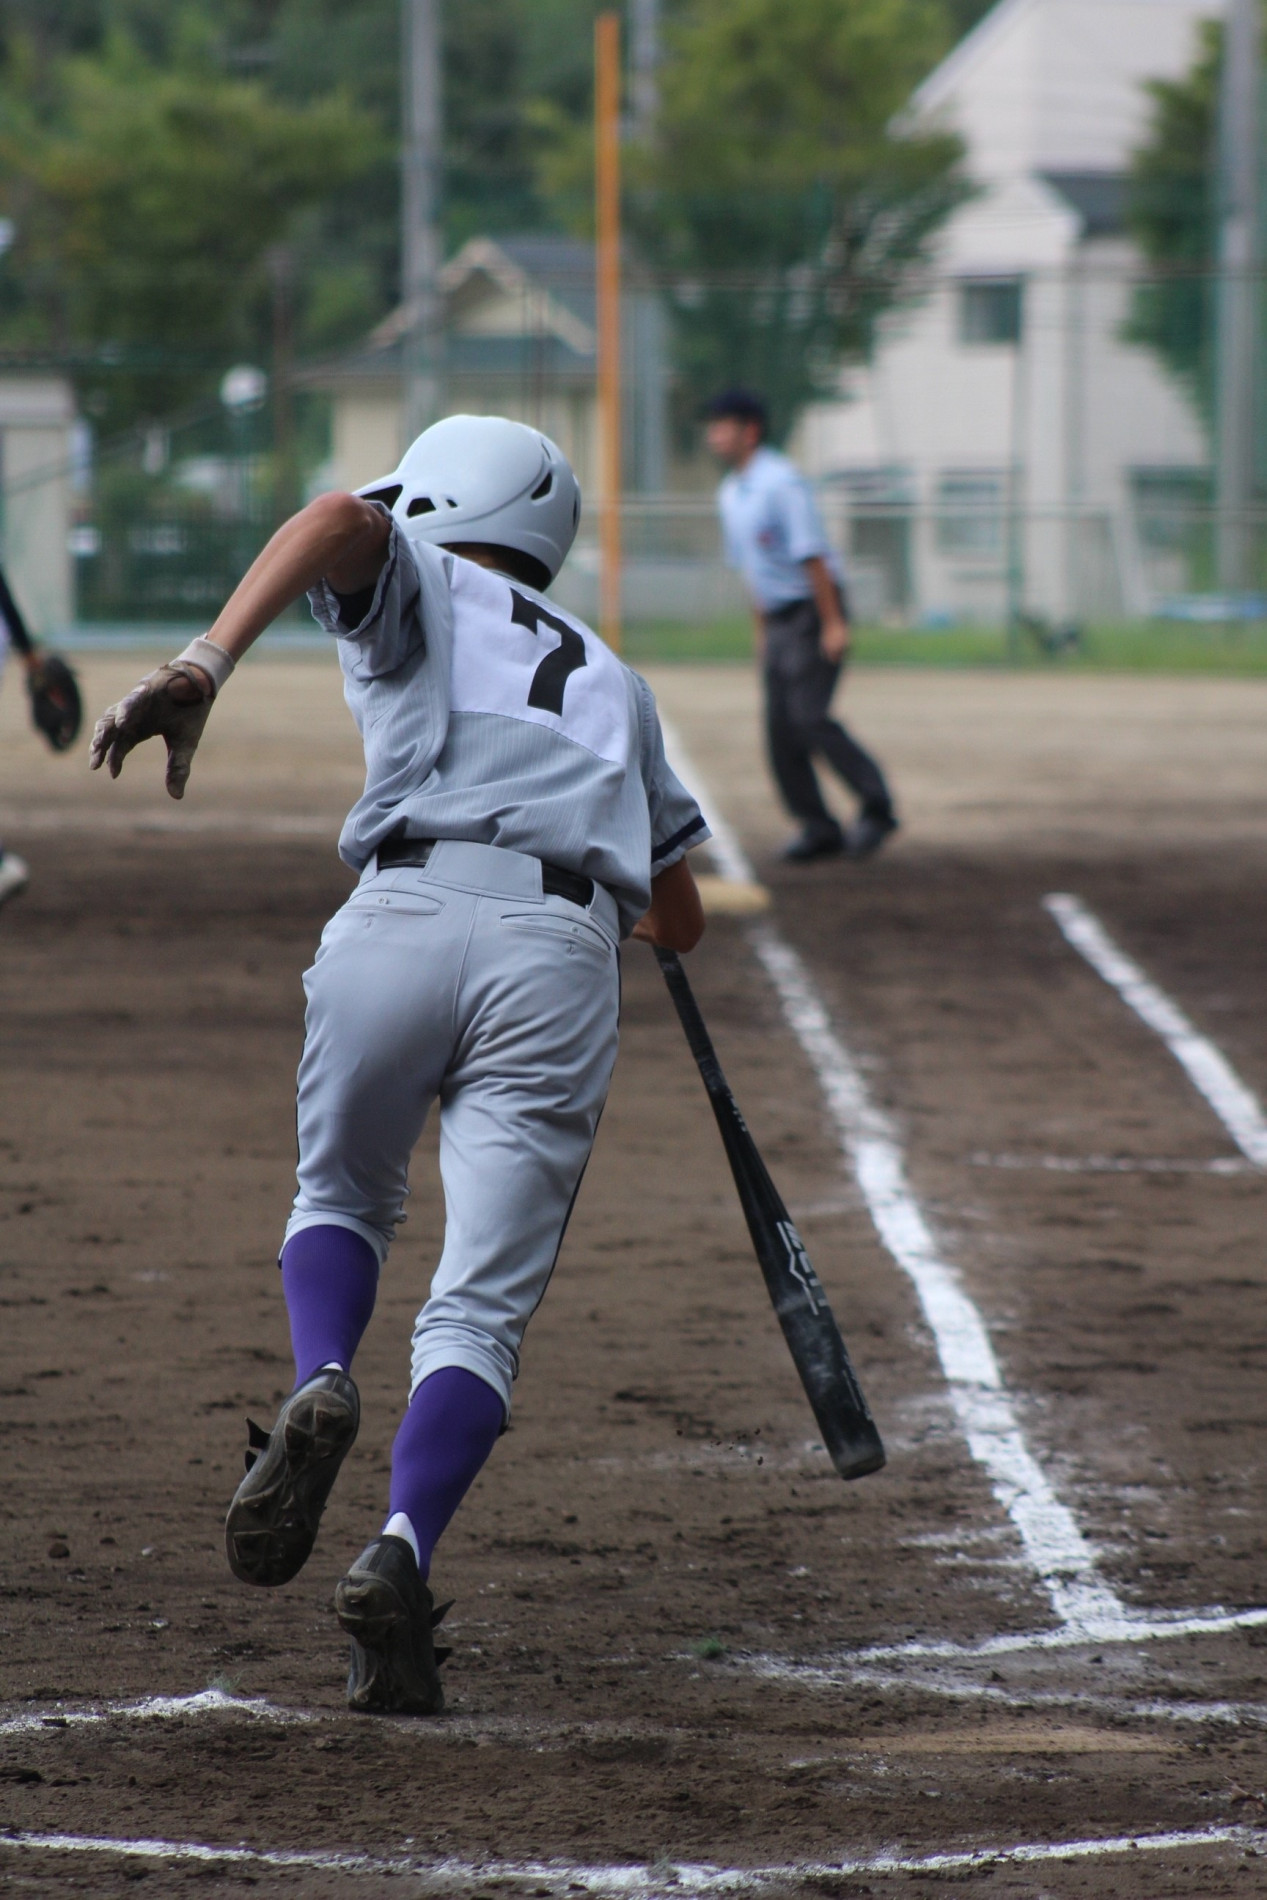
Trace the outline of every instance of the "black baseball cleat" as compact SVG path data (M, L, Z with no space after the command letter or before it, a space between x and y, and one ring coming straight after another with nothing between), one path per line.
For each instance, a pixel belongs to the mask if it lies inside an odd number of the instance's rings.
M434 1631L452 1605L434 1606L432 1594L421 1576L411 1545L404 1539L387 1533L371 1541L336 1587L333 1603L339 1622L352 1641L347 1696L350 1709L366 1713L436 1715L444 1711L444 1694L437 1668L452 1652L434 1647Z
M298 1574L312 1552L320 1520L342 1462L356 1438L360 1420L359 1394L352 1378L339 1370L324 1370L314 1375L285 1401L270 1434L248 1419L247 1474L239 1486L228 1511L225 1530L227 1558L232 1571L241 1581L269 1587L285 1584Z
M891 813L864 812L844 831L843 846L845 854L851 859L856 860L868 857L877 851L892 832L898 828L898 819Z
M845 850L845 835L838 826L830 830L808 828L795 840L785 848L782 854L784 861L792 863L807 863L821 858L839 855Z

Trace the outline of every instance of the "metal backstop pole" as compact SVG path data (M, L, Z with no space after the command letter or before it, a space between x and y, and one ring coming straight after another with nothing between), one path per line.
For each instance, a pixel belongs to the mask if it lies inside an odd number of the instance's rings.
M1250 585L1252 564L1249 516L1254 492L1256 400L1255 379L1261 250L1258 227L1260 47L1259 0L1231 0L1225 18L1225 39L1219 110L1219 264L1217 314L1217 466L1216 477L1218 585L1224 592L1242 591Z
M408 325L404 341L404 399L407 441L435 420L440 411L442 318L439 279L442 260L442 241L439 221L442 171L442 116L440 0L402 0L401 289Z
M598 350L598 412L600 495L600 633L616 652L621 644L621 508L622 472L621 415L622 397L620 301L621 297L620 218L620 15L604 11L595 21L595 74Z

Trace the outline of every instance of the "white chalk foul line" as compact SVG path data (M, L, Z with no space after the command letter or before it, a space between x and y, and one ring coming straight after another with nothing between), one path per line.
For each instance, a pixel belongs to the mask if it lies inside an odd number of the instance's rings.
M1038 1689L1028 1680L1022 1689L1012 1690L968 1673L926 1670L913 1674L907 1669L857 1666L850 1658L835 1666L828 1660L812 1663L766 1655L735 1656L734 1662L767 1680L837 1693L843 1688L868 1687L899 1695L939 1696L951 1700L988 1702L1035 1713L1045 1709L1084 1710L1110 1715L1116 1723L1127 1720L1149 1723L1254 1725L1267 1727L1267 1703L1148 1698L1131 1700L1121 1696L1072 1690L1058 1691Z
M289 1710L259 1698L240 1698L213 1687L184 1696L151 1697L131 1702L113 1703L93 1708L50 1708L0 1718L0 1735L46 1732L122 1719L139 1720L160 1720L211 1714L234 1714L277 1723L302 1723L320 1719L301 1711Z
M492 1881L566 1885L600 1895L700 1895L751 1890L836 1877L896 1873L930 1874L990 1868L1200 1850L1228 1846L1257 1853L1264 1839L1260 1830L1231 1824L1053 1843L1018 1843L920 1855L886 1853L842 1856L837 1859L741 1869L686 1863L579 1865L559 1861L426 1861L414 1856L256 1848L20 1830L0 1831L0 1847L65 1854L110 1855L127 1859L299 1869L360 1875L425 1877L429 1891L463 1890Z
M1205 1636L1218 1636L1267 1626L1267 1608L1232 1610L1217 1606L1195 1611L1139 1612L1122 1606L1120 1623L1089 1627L1068 1623L1049 1630L1009 1632L974 1643L913 1640L821 1655L813 1660L783 1657L771 1653L735 1654L736 1665L764 1678L811 1689L880 1682L875 1664L900 1664L915 1673L885 1675L888 1685L939 1692L939 1681L929 1665L947 1664L970 1671L976 1666L1008 1657L1097 1649L1106 1645L1140 1645Z
M1076 895L1055 892L1041 900L1067 940L1117 994L1162 1039L1229 1132L1243 1154L1258 1167L1267 1167L1267 1118L1255 1094L1242 1081L1220 1050L1197 1030L1181 1009L1112 940L1102 925Z
M1080 1157L1049 1155L993 1154L978 1152L968 1157L969 1165L1004 1170L1036 1170L1069 1174L1099 1173L1118 1174L1192 1174L1232 1177L1254 1172L1254 1164L1240 1156L1217 1157L1210 1159L1174 1158L1131 1158L1102 1155Z
M914 1286L935 1342L953 1408L972 1455L988 1475L996 1498L1015 1526L1032 1568L1047 1593L1058 1622L1078 1640L1115 1640L1126 1628L1129 1612L1097 1572L1095 1553L1027 1445L1012 1398L1006 1391L985 1323L951 1267L941 1257L906 1175L900 1140L892 1121L871 1099L858 1067L836 1032L804 963L770 923L751 925L747 936L778 995L785 1017L811 1063L880 1239ZM713 838L712 854L720 876L751 883L756 875L735 834L706 797L700 801ZM676 769L699 798L700 780L675 733L665 726L665 739Z
M1127 1611L1096 1571L1095 1553L1028 1447L1010 1394L1006 1391L984 1321L952 1269L941 1257L906 1176L902 1151L891 1121L871 1100L856 1065L836 1033L800 957L767 925L756 925L748 935L776 989L786 1017L811 1062L877 1230L888 1251L913 1283L935 1342L952 1404L972 1456L986 1472L999 1502L1012 1521L1061 1625L1081 1639L1105 1640L1118 1635L1127 1621Z

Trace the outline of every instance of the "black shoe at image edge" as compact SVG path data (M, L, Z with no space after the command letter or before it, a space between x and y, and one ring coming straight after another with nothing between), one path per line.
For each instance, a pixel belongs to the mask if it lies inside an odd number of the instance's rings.
M282 1405L271 1433L265 1434L249 1419L250 1445L246 1455L247 1471L229 1507L225 1528L226 1552L231 1570L242 1581L267 1587L281 1586L296 1576L312 1552L320 1520L342 1462L357 1436L360 1417L359 1393L350 1376L339 1371L326 1369L304 1383Z
M452 1652L434 1647L434 1631L451 1605L436 1607L427 1583L422 1579L411 1545L404 1539L386 1533L370 1542L335 1589L334 1612L351 1643L347 1698L349 1707L356 1712L437 1715L444 1711L444 1694L437 1667Z

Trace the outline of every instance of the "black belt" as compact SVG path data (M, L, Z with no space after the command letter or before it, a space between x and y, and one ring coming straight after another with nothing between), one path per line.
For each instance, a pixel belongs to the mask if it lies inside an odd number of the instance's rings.
M592 878L540 860L543 894L563 897L583 908L588 908L593 900L595 888ZM376 848L376 862L379 869L395 865L426 866L437 842L441 841L392 835Z
M817 608L814 596L810 595L791 601L785 602L773 607L762 609L762 617L766 620L781 620L803 612L807 608Z

